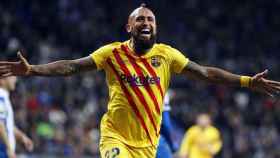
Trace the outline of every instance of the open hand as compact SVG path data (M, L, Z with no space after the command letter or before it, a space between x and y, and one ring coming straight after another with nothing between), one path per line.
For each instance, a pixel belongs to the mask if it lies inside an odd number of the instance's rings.
M269 70L262 71L264 72L259 73L252 77L252 81L250 87L251 89L259 92L264 93L272 97L274 97L280 95L280 82L275 81L266 79L264 77L267 75L268 71Z
M17 55L18 55L19 61L16 62L0 61L0 78L11 76L26 76L28 75L31 68L31 66L27 61L22 55L19 51Z

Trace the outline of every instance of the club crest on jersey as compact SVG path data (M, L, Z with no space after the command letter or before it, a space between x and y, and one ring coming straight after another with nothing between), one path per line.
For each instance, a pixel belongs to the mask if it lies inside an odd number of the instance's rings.
M154 67L159 67L161 64L159 57L155 56L154 55L151 59L151 65Z

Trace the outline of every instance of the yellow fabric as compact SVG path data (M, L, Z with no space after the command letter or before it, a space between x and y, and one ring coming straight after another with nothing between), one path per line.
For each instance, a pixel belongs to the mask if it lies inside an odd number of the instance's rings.
M91 54L92 59L96 63L98 70L104 70L106 74L106 81L109 88L109 97L108 110L101 120L101 137L113 137L131 146L138 147L156 146L158 142L161 119L161 114L163 101L163 97L169 85L170 77L172 72L176 73L180 73L187 64L189 60L177 50L169 46L162 44L155 44L151 50L144 55L138 56L129 48L128 41L124 42L116 42L102 47ZM113 67L116 69L117 73L132 99L135 104L144 123L146 125L151 139L150 140L144 128L140 118L136 114L135 110L128 101L129 98L124 91L116 74L113 69L108 63L108 59L112 60ZM133 57L134 60L143 74L145 78L139 76L121 46L121 45L126 46L129 51L128 54ZM116 58L112 52L116 49L124 65L123 67L118 63ZM156 74L154 77L142 60L146 60ZM141 101L141 97L142 95L150 112L150 117L146 109ZM126 66L131 76L125 74L124 70L121 70ZM147 92L149 87L156 100ZM158 104L159 110L157 110L154 99ZM152 123L151 117L154 122L154 127Z
M195 125L190 128L186 133L181 144L180 151L179 149L179 154L181 157L196 158L213 158L213 156L219 152L222 146L222 142L220 138L220 135L219 130L212 126L208 127L204 130L198 126Z
M154 158L156 155L156 148L155 148L151 146L149 147L137 148L130 146L129 146L114 138L107 137L103 137L100 142L100 152L101 158Z
M241 87L249 87L250 86L251 78L252 77L246 76L242 76L241 75L240 80Z

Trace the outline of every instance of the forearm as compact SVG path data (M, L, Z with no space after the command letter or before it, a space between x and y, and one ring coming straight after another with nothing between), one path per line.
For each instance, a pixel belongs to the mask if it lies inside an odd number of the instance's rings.
M46 64L38 65L31 65L29 75L42 76L68 76L78 72L79 68L79 66L72 60L62 60L58 61Z
M14 132L16 140L21 141L22 142L25 136L26 138L26 135L20 130L16 127L14 127Z
M32 151L34 147L34 145L32 141L28 136L15 126L14 125L14 130L15 136L17 140L18 141L22 143L28 151Z
M62 60L49 63L48 64L34 65L29 64L27 60L19 53L20 61L16 62L8 62L4 61L2 63L0 60L0 77L17 76L66 76L74 74L79 72L92 70L96 69L96 65L94 61L91 56L89 56L73 60Z
M221 69L213 67L205 67L207 74L205 78L206 81L212 83L219 84L223 84L236 86L240 86L240 75L237 75Z
M240 86L240 80L241 76L227 71L219 68L214 67L202 66L194 62L190 61L190 62L183 71L183 73L184 73L190 78L203 81L208 83L221 84L231 85Z

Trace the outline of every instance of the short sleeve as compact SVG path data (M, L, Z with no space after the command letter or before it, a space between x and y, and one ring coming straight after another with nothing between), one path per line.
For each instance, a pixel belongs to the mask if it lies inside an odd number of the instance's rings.
M92 59L95 63L96 65L98 70L100 70L104 69L105 63L106 63L106 59L112 54L113 49L117 47L120 43L121 42L116 42L109 44L102 47L101 47L92 53L90 55Z
M5 104L4 98L0 98L0 120L3 120L7 118L7 110Z
M171 72L180 73L181 73L181 72L186 65L188 64L189 60L188 58L183 55L180 51L174 48L170 47L169 46L168 53L170 56L171 61L171 65L170 68Z

